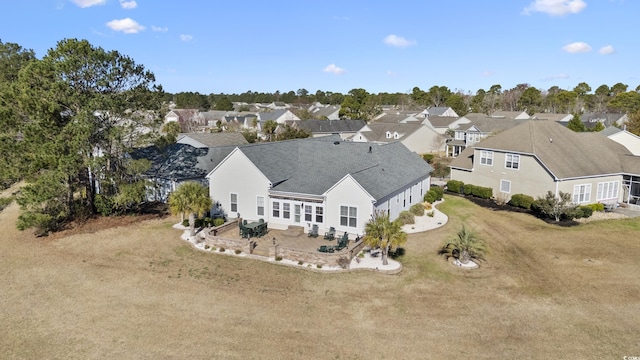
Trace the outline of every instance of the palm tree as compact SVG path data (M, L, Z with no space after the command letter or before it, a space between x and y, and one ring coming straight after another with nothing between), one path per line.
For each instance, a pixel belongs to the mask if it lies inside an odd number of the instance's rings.
M383 265L388 265L388 253L390 249L403 245L407 239L407 234L402 229L402 225L396 221L391 222L387 213L383 211L377 211L372 215L372 219L365 225L365 234L363 239L366 244L373 247L378 247L382 249L382 259Z
M208 210L211 208L212 202L208 192L208 188L194 181L190 181L181 184L169 197L169 206L172 213L176 214L180 213L182 221L184 221L184 214L186 211L189 215L190 235L195 236L195 222L196 216L202 216Z
M452 238L439 252L439 254L444 256L448 259L452 257L458 260L463 264L467 264L471 260L484 260L484 255L488 252L485 243L473 232L469 230L463 225L461 229L457 232L456 237Z

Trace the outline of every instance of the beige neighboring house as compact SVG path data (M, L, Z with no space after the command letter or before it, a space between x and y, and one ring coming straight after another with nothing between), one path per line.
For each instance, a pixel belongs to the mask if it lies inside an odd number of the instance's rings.
M614 127L610 127L598 133L626 147L632 154L636 156L640 156L640 137L628 131Z
M257 120L262 123L266 121L272 120L279 124L284 124L286 121L299 120L301 119L291 111L287 109L280 109L272 111L257 112Z
M456 118L461 117L450 107L437 107L433 106L435 107L430 107L421 112L422 115L426 117L435 116L441 116L454 117Z
M419 113L412 111L385 111L372 119L372 122L381 123L418 123L423 121L424 117L418 117Z
M314 119L323 120L340 120L339 113L341 106L339 105L324 105L319 103L315 103L317 104L312 105L307 108L307 111L312 115Z
M531 119L540 120L549 120L558 122L565 123L569 122L573 117L573 115L571 114L546 113L536 113L531 116Z
M507 111L497 110L490 114L490 117L498 118L502 118L518 120L527 120L531 118L529 114L524 111Z
M449 130L454 130L464 124L468 124L472 121L465 117L457 117L441 116L431 116L424 119L423 124L434 129L438 133L443 135Z
M379 144L383 144L395 142L401 142L410 150L420 154L441 152L445 150L446 138L444 135L438 133L433 129L420 123L371 123L366 125L355 134L350 140L354 142L371 142Z
M248 143L244 136L240 133L234 132L221 132L219 133L193 133L179 134L176 143L190 145L196 148L207 148L224 146L243 145Z
M625 147L598 133L576 133L556 121L530 120L466 148L451 164L451 179L470 184L492 188L494 197L508 201L513 194L526 194L536 198L544 195L549 191L557 195L562 192L571 194L574 204L585 204L596 203L615 204L619 203L636 204L640 203L640 157L636 156Z
M456 157L466 148L490 136L494 135L512 127L519 125L523 121L510 119L485 117L471 117L471 120L458 126L454 131L454 139L448 139L446 150L446 157Z

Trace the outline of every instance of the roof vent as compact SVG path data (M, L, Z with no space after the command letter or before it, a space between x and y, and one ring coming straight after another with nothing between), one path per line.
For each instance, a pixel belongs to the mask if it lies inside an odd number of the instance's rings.
M337 145L341 144L340 143L339 141L336 141L332 144Z
M372 153L372 146L369 146L369 148L368 153Z

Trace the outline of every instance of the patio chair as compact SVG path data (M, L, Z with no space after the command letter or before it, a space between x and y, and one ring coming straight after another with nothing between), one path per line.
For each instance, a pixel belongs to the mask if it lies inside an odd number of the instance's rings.
M321 245L318 249L319 252L328 252L328 247L325 245Z
M308 233L308 237L317 237L318 235L318 225L316 224L314 224Z
M330 227L329 231L327 231L324 235L324 239L329 240L334 240L335 236L335 229L334 227Z

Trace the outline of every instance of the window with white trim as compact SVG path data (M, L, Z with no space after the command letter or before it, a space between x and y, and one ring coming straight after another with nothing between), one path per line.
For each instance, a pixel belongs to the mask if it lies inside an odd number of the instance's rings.
M573 197L573 203L577 204L581 203L590 202L591 184L582 184L580 185L576 185L574 186Z
M494 155L493 151L489 151L484 150L480 151L480 164L490 166L492 166L493 162L493 155Z
M260 216L264 216L265 207L264 206L265 202L265 198L262 196L258 196L257 199L257 215Z
M510 189L511 181L507 180L501 180L500 185L500 191L506 193L510 193Z
M357 208L349 206L340 206L340 225L348 227L357 227Z
M609 182L601 182L597 184L597 194L596 199L597 201L609 199L617 199L618 197L619 181L611 181Z
M290 203L286 202L283 202L283 218L285 219L289 219L290 217Z
M238 210L238 195L235 193L231 193L230 196L230 204L231 212L237 212Z
M272 213L273 217L279 218L280 216L280 203L275 201L273 202L273 206Z
M455 140L464 140L465 136L465 135L464 131L455 131L455 132L454 136Z
M311 222L313 218L312 215L313 207L310 205L305 205L304 207L305 217L305 221L310 222Z
M520 155L514 154L506 154L505 157L505 166L506 168L515 169L519 169Z
M316 222L319 223L323 223L323 210L324 210L322 206L316 206Z

